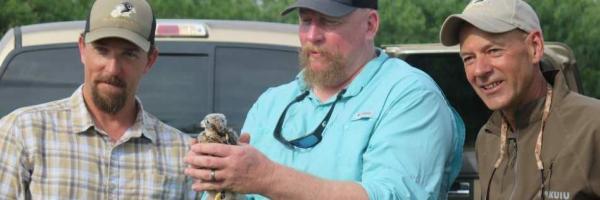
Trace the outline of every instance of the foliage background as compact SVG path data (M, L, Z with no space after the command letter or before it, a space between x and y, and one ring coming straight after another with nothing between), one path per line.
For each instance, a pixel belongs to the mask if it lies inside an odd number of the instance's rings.
M545 39L549 41L557 41L565 43L574 50L583 80L585 93L600 99L600 52L600 0L528 0L540 17ZM442 22L449 14L461 12L469 0L379 0L380 13L382 22L377 44L420 43L438 42L438 32ZM278 13L295 0L149 0L153 7L158 18L185 18L253 20L292 23L297 23L297 18L294 14L283 17ZM45 22L85 19L93 1L89 0L0 0L0 33L4 33L9 27Z

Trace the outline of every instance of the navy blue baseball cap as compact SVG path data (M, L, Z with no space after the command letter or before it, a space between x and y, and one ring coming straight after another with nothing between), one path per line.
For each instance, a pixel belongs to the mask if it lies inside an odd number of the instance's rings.
M303 8L313 10L325 15L335 17L339 17L344 16L348 14L352 11L358 8L365 8L378 9L378 0L297 0L294 4L286 8L280 15L286 15L292 11L296 9Z

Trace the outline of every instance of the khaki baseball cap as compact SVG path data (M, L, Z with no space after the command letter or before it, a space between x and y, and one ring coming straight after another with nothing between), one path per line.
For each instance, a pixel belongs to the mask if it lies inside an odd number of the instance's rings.
M96 0L93 5L86 23L86 27L84 32L85 36L85 42L90 43L100 39L113 37L125 39L135 44L148 53L150 46L154 44L154 40L156 21L150 5L144 0Z
M365 8L378 9L378 0L297 0L294 4L286 8L280 15L286 15L292 11L299 8L303 8L313 10L325 15L335 17L341 17L346 15L353 11L357 8Z
M536 13L531 6L522 0L472 0L466 7L461 14L454 14L447 17L442 26L440 33L440 39L442 44L446 46L451 46L459 43L459 33L463 23L468 23L483 31L491 33L502 33L510 31L517 28L529 33L535 30L541 31L539 20Z

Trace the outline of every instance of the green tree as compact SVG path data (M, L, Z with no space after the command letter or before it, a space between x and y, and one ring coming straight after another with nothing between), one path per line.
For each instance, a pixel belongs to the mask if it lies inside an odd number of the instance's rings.
M577 63L583 81L584 91L588 95L600 98L600 62L600 27L596 25L600 20L600 3L596 0L581 0L573 1L551 0L531 0L531 4L539 15L545 40L562 42L570 46L573 50L577 59Z
M381 1L379 6L380 14L380 29L377 38L376 43L379 44L401 43L418 42L424 40L423 36L426 29L425 25L426 23L426 18L422 10L416 4L409 0L394 0L392 1Z
M257 21L288 22L295 22L295 18L287 17L280 17L279 13L282 10L294 0L183 0L179 1L157 0L150 0L150 1L154 8L158 18L176 18L214 19L252 20Z
M2 0L0 3L0 30L3 34L9 27L43 22L62 21L69 20L84 19L87 15L87 11L92 2L85 0L55 0L51 1L43 0L29 0L25 1L21 0Z
M24 24L28 24L36 22L37 19L34 16L30 15L31 11L31 7L27 4L23 4L17 0L7 0L3 1L0 1L0 30L3 34L7 29L7 28L16 26Z

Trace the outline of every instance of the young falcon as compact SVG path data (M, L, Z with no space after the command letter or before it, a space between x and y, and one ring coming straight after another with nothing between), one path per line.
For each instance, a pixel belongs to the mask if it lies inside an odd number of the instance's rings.
M233 145L237 145L238 135L233 129L227 126L227 121L225 115L220 113L212 113L207 115L200 123L201 127L205 129L201 132L200 132L197 139L199 143L220 143ZM215 200L233 200L238 199L238 196L243 196L232 192L226 191L207 191L208 194L215 197ZM214 182L215 173L214 168L211 172L211 177Z

